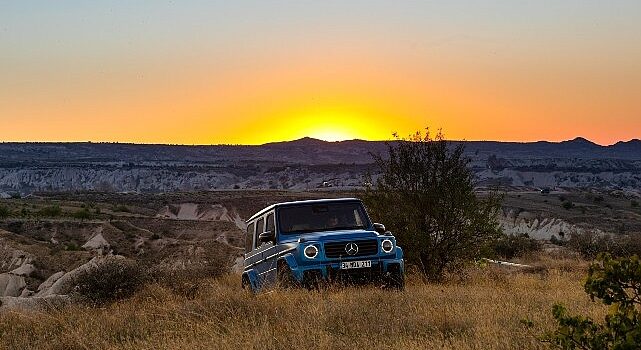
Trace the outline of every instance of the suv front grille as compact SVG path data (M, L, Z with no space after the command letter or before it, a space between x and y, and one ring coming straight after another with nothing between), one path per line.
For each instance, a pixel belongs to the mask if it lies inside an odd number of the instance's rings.
M363 256L376 255L378 251L378 240L367 239L369 240L341 241L343 242L329 242L324 244L326 258L339 258L356 257ZM346 246L351 243L355 243L358 247L358 253L351 255L349 255L346 250Z

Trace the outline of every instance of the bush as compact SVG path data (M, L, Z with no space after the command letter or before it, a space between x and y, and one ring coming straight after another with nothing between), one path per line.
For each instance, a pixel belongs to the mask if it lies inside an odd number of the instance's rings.
M553 316L559 325L556 330L545 335L544 340L564 349L637 349L641 341L641 313L639 309L641 305L641 261L636 255L629 258L613 259L609 254L599 255L595 262L590 266L584 288L592 300L599 299L604 304L610 306L608 313L603 323L598 323L589 317L581 316L570 316L565 308L558 304L553 307Z
M11 212L8 207L0 205L0 219L2 219L7 218L10 214Z
M639 202L636 200L631 200L631 207L635 208L639 207Z
M550 243L555 245L562 246L566 245L567 241L566 241L562 239L557 238L556 235L551 235L550 239ZM560 232L560 236L562 233L563 232Z
M574 205L571 201L565 201L562 203L562 207L567 210L571 209L575 206Z
M615 235L603 234L596 232L589 231L582 233L571 233L567 243L568 247L580 253L585 259L593 259L601 253L607 253L616 257L625 257L637 254L641 254L641 235L634 233L626 235Z
M130 297L144 286L148 279L147 273L136 262L122 258L115 257L111 257L100 261L95 265L75 276L71 282L73 287L73 295L82 301L94 306L98 306Z
M131 211L127 206L123 205L118 205L114 207L113 211L116 212L121 212L130 213Z
M38 213L40 216L49 217L54 217L59 216L62 212L61 208L57 205L52 205L54 206L43 207L45 208L40 209Z
M521 235L505 235L494 242L492 246L494 254L503 258L510 259L522 256L527 253L539 251L541 250L541 243L525 234Z
M479 258L490 242L500 237L501 233L497 219L502 197L492 192L484 199L478 198L474 191L474 175L468 167L469 160L463 156L464 148L462 142L451 148L440 132L433 139L428 132L425 136L418 132L408 140L397 138L397 142L388 144L389 157L372 155L380 174L374 187L368 186L363 196L364 201L373 217L387 225L394 233L403 249L408 263L417 266L427 280L439 280L446 270L458 266L462 262ZM372 183L371 179L366 179L366 183Z
M82 220L87 220L92 218L93 216L91 212L86 208L84 209L82 209L73 213L72 216L74 218Z

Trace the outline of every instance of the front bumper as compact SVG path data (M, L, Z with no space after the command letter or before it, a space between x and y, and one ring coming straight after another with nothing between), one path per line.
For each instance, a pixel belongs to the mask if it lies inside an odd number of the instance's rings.
M292 270L294 276L301 284L308 285L320 282L332 282L367 283L383 279L393 274L404 274L404 259L372 257L363 257L355 260L368 260L372 262L371 267L366 268L344 269L340 268L342 261L321 261L317 264L300 266Z

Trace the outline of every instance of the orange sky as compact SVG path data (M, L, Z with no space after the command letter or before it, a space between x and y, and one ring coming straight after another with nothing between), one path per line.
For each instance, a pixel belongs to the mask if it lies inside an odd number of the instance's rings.
M409 1L394 6L379 1L316 5L282 1L278 7L250 2L243 5L211 5L195 2L180 7L168 2L127 5L126 1L91 6L68 0L62 9L11 4L0 4L0 124L0 141L107 141L153 143L205 144L231 143L254 144L311 136L330 140L360 138L373 140L390 139L392 131L405 135L427 126L442 128L449 139L524 141L570 139L580 135L602 144L641 137L641 14L638 3L623 0L606 6L595 2L517 6L491 1L484 7L464 2L452 7Z

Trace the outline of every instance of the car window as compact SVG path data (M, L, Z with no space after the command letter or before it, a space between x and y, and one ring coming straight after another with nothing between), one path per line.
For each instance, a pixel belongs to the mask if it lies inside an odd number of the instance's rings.
M264 232L264 218L262 218L258 220L256 224L255 234L255 238L254 243L255 241L255 247L257 247L261 246L261 243L258 236L262 233Z
M250 252L253 248L253 243L254 233L255 223L250 223L252 224L248 225L247 230L245 237L245 251L246 253Z
M274 222L274 215L275 214L271 213L267 216L266 221L266 230L264 231L270 231L274 232L275 227Z
M337 230L364 229L370 225L363 207L359 202L328 202L328 203L310 204L283 207L278 211L279 219L279 233L284 234L313 232Z

